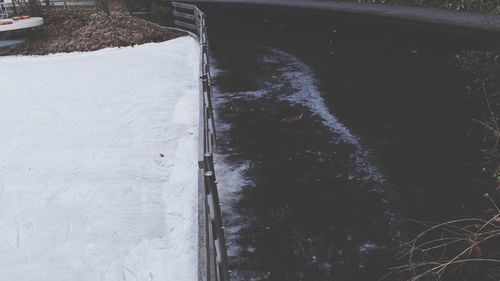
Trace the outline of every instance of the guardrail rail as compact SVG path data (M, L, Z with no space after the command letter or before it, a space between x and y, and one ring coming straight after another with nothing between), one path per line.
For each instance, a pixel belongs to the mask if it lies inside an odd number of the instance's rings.
M199 40L200 48L200 92L199 153L199 254L198 281L229 281L228 260L220 203L214 165L214 153L216 149L216 135L212 104L212 95L211 78L209 65L207 31L205 20L205 14L194 5L176 2L172 2L173 14L175 19L174 24L181 29L188 31Z

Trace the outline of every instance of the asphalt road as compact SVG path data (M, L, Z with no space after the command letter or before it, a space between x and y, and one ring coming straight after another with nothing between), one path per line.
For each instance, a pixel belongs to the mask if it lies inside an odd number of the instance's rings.
M339 2L324 0L196 0L192 1L181 1L179 2L202 3L227 4L258 5L290 8L303 8L365 15L382 17L399 20L407 20L427 24L432 24L481 31L491 31L500 34L500 15L487 14L458 11L436 8L431 8L391 5L366 4Z

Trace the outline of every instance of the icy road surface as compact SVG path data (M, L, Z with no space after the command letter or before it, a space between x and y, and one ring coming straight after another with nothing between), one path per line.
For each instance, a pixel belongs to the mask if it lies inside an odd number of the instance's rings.
M183 37L171 41L120 49L116 48L87 53L61 54L39 57L0 57L0 281L94 281L105 280L136 281L188 281L196 279L197 247L197 186L198 44L193 38Z

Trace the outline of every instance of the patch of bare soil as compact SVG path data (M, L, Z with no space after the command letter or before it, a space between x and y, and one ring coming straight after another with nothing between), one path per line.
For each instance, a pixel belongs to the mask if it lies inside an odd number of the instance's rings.
M53 53L83 51L91 51L109 47L119 47L135 45L153 42L160 42L165 41L186 35L185 33L173 30L139 18L119 13L108 15L91 10L50 10L44 13L45 24L37 30L31 32L30 39L25 45L12 49L9 54L12 55L43 55Z

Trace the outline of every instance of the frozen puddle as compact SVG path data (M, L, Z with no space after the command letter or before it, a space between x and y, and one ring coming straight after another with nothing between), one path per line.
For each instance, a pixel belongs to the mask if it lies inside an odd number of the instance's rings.
M0 57L0 197L0 279L6 281L39 281L160 280L196 280L197 254L197 143L198 97L198 44L193 38L183 37L164 43L148 44L132 48L110 49L87 53L62 54L39 57Z
M325 100L336 96L316 75L314 69L297 56L279 49L241 41L226 40L221 36L216 38L219 43L213 51L214 96L220 153L216 159L216 166L224 215L232 280L371 280L372 267L393 247L399 235L399 213L396 205L398 193L394 191L392 181L379 168L375 153L335 115L333 102ZM304 116L294 121L289 117Z

